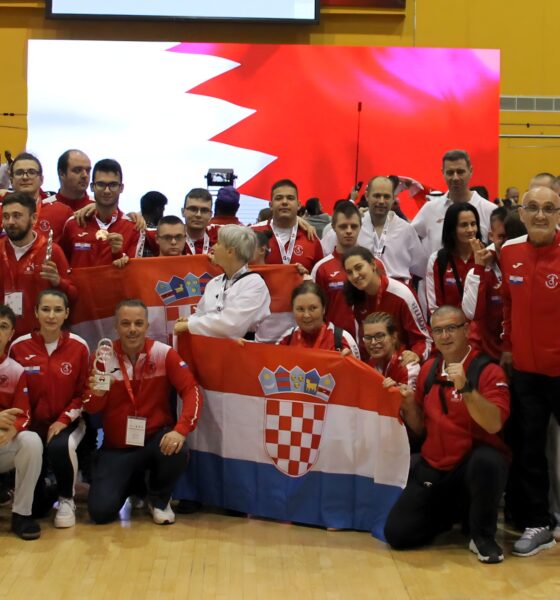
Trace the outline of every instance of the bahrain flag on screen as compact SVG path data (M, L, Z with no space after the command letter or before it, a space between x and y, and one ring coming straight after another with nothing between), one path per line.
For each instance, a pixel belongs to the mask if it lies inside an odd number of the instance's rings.
M382 387L382 377L367 365L337 352L248 343L241 349L234 341L181 334L178 338L178 351L188 363L205 392L205 403L197 428L188 438L191 457L187 472L176 487L175 497L198 500L208 505L223 507L258 516L335 528L369 531L382 540L385 519L407 481L410 452L405 426L399 421L400 395L396 389L387 390Z
M137 211L139 199L147 190L159 190L168 197L167 214L180 214L185 193L193 187L206 187L204 176L210 168L234 168L242 198L240 213L242 222L253 222L274 181L288 177L298 184L301 201L318 196L328 210L338 198L346 198L355 183L356 167L358 181L368 181L373 175L394 174L410 177L433 189L444 189L440 160L447 150L459 148L469 151L475 171L470 185L486 185L492 197L497 195L499 127L499 50L392 47L351 47L316 45L276 45L68 40L30 40L28 51L28 150L37 154L45 166L45 189L56 190L59 184L55 167L59 155L69 148L81 148L95 161L110 156L122 163L125 187L119 202L124 211ZM106 75L96 74L89 78L79 100L67 93L68 73L80 73L85 65L110 65L111 94L100 82ZM65 69L53 69L52 64L65 64Z
M217 141L265 152L278 158L239 189L245 194L268 198L270 183L288 176L299 185L301 199L318 195L329 208L336 199L346 197L353 184L356 166L358 122L360 116L360 144L358 156L358 180L366 181L375 174L405 174L426 183L429 187L442 189L441 158L445 151L456 148L466 149L472 156L475 172L472 183L487 186L492 194L497 193L499 92L499 51L458 49L276 45L262 46L233 44L180 44L171 51L215 55L237 62L237 67L194 88L189 92L223 99L256 112L213 138Z

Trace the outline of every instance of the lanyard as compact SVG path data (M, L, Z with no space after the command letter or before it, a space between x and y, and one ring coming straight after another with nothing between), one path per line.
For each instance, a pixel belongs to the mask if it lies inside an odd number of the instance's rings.
M192 255L196 255L197 254L195 245L196 241L192 240L188 234L186 236L186 242L189 248ZM204 232L203 243L202 254L208 254L210 243L208 234Z
M502 274L500 268L497 263L498 262L494 261L491 267L492 272L493 271L496 278L498 284L499 284L500 287L502 283Z
M392 219L392 215L390 212L387 216L381 236L378 236L377 232L374 225L372 220L373 239L372 237L374 256L377 258L381 258L384 253L386 242L386 238L389 226Z
M109 227L117 221L118 217L118 213L114 213L111 219L108 223L105 223L99 219L97 215L95 217L97 223L99 227L99 229L108 231Z
M225 295L227 290L239 279L246 274L249 270L248 266L244 265L241 269L236 272L231 279L228 279L225 273L222 277L222 285L217 298L216 309L219 313L223 310L225 302Z
M296 223L291 230L288 248L286 252L285 246L282 242L280 238L279 234L273 223L274 222L270 222L270 226L276 239L279 249L283 265L290 264L292 257L295 245L296 238L298 229L298 225L296 221Z
M135 416L137 415L137 409L136 398L132 387L122 353L117 353L118 360L123 379L124 384L132 404L134 408ZM140 376L138 387L138 394L139 396L147 365L149 362L149 353L147 351ZM135 365L130 364L132 367L133 381L134 377Z
M35 266L35 262L39 253L43 250L47 243L46 239L42 236L35 234L36 237L32 246L17 262L13 272L8 257L8 249L9 240L4 237L4 247L1 253L2 257L3 270L4 288L6 292L16 291L16 285L18 272L23 273L33 273Z

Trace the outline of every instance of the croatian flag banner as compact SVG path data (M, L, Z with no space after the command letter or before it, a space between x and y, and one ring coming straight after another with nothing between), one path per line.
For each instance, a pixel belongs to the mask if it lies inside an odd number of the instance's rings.
M382 540L385 519L407 481L410 453L406 430L399 418L400 393L382 388L382 377L367 365L337 352L250 343L241 346L235 341L182 334L177 339L179 353L187 361L205 392L205 403L197 429L187 437L192 457L186 474L177 486L175 496L258 516L332 528L366 530Z
M86 340L91 349L95 348L100 338L115 338L114 321L115 306L120 300L134 298L142 300L147 305L150 325L147 335L165 343L172 343L173 326L179 316L187 317L195 310L209 280L222 272L204 254L194 256L164 257L133 259L121 270L111 265L73 270L72 278L79 291L79 300L71 310L72 331ZM290 293L302 280L295 265L267 265L251 267L265 279L271 298L271 319L270 328L281 333L291 324Z

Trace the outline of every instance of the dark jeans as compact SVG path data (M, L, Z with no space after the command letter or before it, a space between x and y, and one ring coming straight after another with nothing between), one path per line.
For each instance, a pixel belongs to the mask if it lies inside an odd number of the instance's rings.
M548 499L549 487L548 465L546 455L546 446L550 417L552 413L560 424L560 377L552 377L513 370L511 385L512 399L510 425L508 429L508 439L513 451L513 461L508 490L508 505L515 521L521 527L537 527L550 525L549 503Z
M170 499L172 490L177 480L186 468L188 460L188 450L185 445L179 453L166 457L160 450L159 445L162 437L169 430L161 430L145 442L145 447L118 449L100 449L93 459L92 479L89 493L88 508L92 520L97 523L107 523L116 519L119 511L137 483L147 473L148 498L153 506L164 509Z
M444 471L433 468L422 458L411 472L407 485L388 516L385 528L385 536L389 544L395 549L406 549L428 544L440 533L451 528L454 523L467 514L472 539L495 537L497 523L498 505L506 483L507 473L507 463L505 457L497 450L489 446L479 446L472 451L456 468L450 471Z

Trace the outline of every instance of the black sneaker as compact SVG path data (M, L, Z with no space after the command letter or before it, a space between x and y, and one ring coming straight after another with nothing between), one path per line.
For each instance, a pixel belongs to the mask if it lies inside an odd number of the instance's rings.
M493 538L488 538L484 539L479 539L475 542L472 538L469 545L469 550L476 554L479 561L488 564L494 564L502 562L504 559L503 551Z
M16 513L12 513L11 527L11 531L24 540L34 540L39 538L41 533L40 525L34 520L32 516L24 516Z

